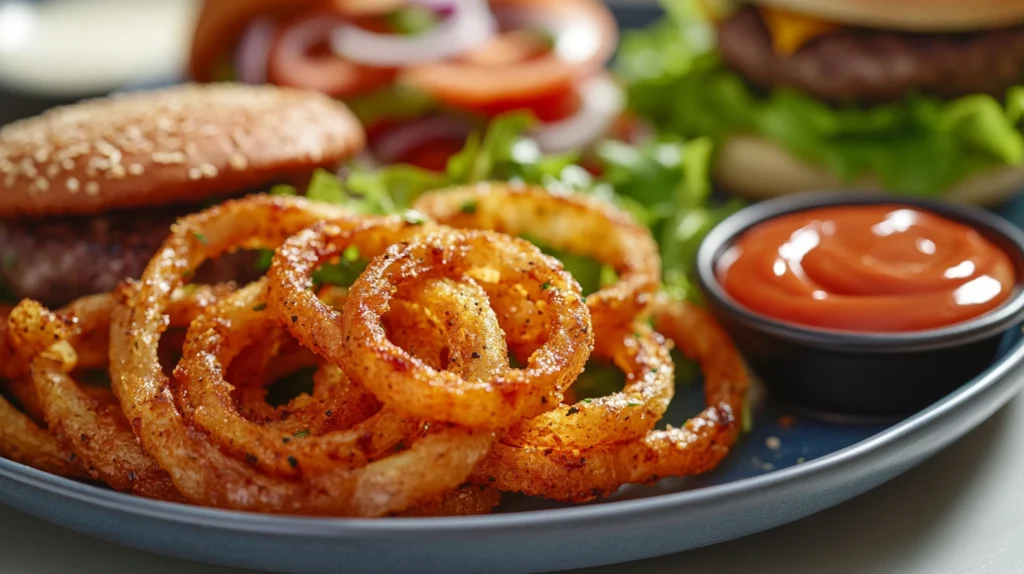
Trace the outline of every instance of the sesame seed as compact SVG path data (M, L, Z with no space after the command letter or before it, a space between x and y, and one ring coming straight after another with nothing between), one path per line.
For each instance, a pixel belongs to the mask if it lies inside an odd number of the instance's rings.
M241 171L246 169L248 165L248 161L246 157L239 153L233 153L229 158L229 164L232 168L236 170Z
M76 144L65 149L63 156L66 158L75 158L88 153L90 150L90 145L87 143Z
M80 183L78 179L72 177L67 179L65 183L66 187L70 193L74 194L78 192L80 188Z
M778 450L781 446L781 441L778 437L772 436L768 436L765 441L766 446L771 450Z
M185 153L189 156L194 156L198 155L198 146L192 142L187 142L184 147Z
M25 176L29 178L33 178L37 176L38 172L36 168L30 159L26 158L21 161L20 166L20 170Z
M123 179L126 174L126 169L122 165L118 164L111 167L111 168L106 175L108 179Z
M188 179L193 181L201 179L203 175L201 170L197 167L189 168L188 175Z
M42 147L35 152L34 157L36 162L40 164L46 163L49 159L51 150L47 147Z
M154 163L165 165L182 164L188 159L182 152L154 152L152 155L152 159Z
M47 166L46 172L46 176L51 179L56 177L60 170L60 164L52 163Z
M49 188L49 180L42 177L40 177L35 180L33 184L34 188L35 188L41 192L47 191Z
M66 158L60 161L60 165L63 169L68 171L73 170L75 166L75 162L70 158Z
M96 196L99 192L99 187L98 183L94 181L91 181L86 184L85 188L85 192L89 195Z
M204 163L199 166L200 172L206 177L213 178L218 175L219 171L213 164L208 163Z
M117 153L117 149L109 143L104 140L100 140L95 143L96 150L103 155L111 156Z
M141 164L137 163L131 163L128 168L128 172L133 175L140 175L144 173L144 168Z

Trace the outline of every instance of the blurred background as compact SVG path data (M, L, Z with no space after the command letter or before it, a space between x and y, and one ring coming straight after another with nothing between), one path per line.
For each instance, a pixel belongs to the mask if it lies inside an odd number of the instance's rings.
M21 117L32 115L48 107L130 86L166 83L178 77L185 63L192 25L200 2L192 0L0 0L0 125Z
M164 84L177 80L186 62L192 26L198 14L200 0L0 0L0 126L21 117L33 115L49 107L116 90ZM655 5L655 0L610 0L609 4Z

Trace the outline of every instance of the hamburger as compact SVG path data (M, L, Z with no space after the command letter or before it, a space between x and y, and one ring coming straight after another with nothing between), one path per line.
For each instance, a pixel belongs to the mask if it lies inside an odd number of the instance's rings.
M292 183L302 190L314 170L336 166L363 148L364 133L346 106L317 93L283 88L214 84L178 86L164 90L117 95L56 108L39 116L12 123L0 129L0 277L8 299L32 298L56 307L79 296L112 290L123 278L138 277L178 217L214 201L264 189L275 183ZM240 254L219 260L198 271L196 281L215 282L242 278L254 271L253 258Z
M668 20L625 38L618 67L628 81L632 105L659 128L688 137L707 136L717 143L714 173L717 183L728 191L753 198L837 187L881 189L896 194L938 197L985 205L996 204L1024 186L1024 138L1019 127L1024 101L1024 3L1019 0L751 0L674 2Z

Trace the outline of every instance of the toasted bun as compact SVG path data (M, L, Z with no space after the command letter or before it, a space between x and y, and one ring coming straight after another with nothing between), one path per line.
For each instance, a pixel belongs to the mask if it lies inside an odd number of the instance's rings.
M728 191L752 199L763 199L799 192L842 188L855 190L876 191L886 189L876 180L867 176L852 184L844 184L824 170L797 159L775 144L760 138L748 136L735 136L723 142L716 155L714 173L716 182ZM942 198L951 202L990 206L998 205L1024 188L1024 166L1007 166L976 174L959 182L944 193Z
M963 31L1010 26L1024 22L1024 0L753 0L755 4L774 7L845 24L879 28L888 28L922 32Z
M206 0L202 6L193 35L189 65L189 72L194 80L200 82L214 81L217 67L226 54L231 54L251 20L262 16L281 19L312 10L330 10L354 16L383 13L395 10L405 4L405 0Z
M179 86L159 91L124 94L56 108L40 116L16 122L0 129L0 218L20 215L89 214L115 209L201 201L213 196L250 189L272 180L304 175L316 168L333 166L361 150L366 135L346 106L318 93L265 86L213 84Z

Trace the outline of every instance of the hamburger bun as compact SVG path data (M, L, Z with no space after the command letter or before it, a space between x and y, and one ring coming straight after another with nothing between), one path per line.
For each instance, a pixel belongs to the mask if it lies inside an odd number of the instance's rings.
M178 86L158 91L123 94L60 107L35 117L10 124L0 130L0 217L94 214L117 209L199 202L214 196L246 190L280 179L307 175L317 167L333 167L363 149L365 136L361 126L346 106L319 93L268 86L212 84Z
M839 189L874 191L888 191L873 177L864 177L852 183L842 183L835 176L823 169L796 158L776 144L758 137L741 135L728 138L717 149L714 169L714 178L717 184L730 192L751 199L759 200L799 192ZM1024 166L1005 166L972 175L954 185L943 194L942 198L951 202L988 206L995 206L1009 199L1024 187Z
M754 4L781 9L842 24L920 32L957 32L1011 26L1024 22L1024 0L755 0Z
M282 19L313 10L328 10L351 16L360 16L390 12L406 4L405 0L205 0L202 5L194 31L189 61L189 71L192 79L198 82L209 82L218 79L214 77L222 58L233 51L251 21L259 17L268 17Z

